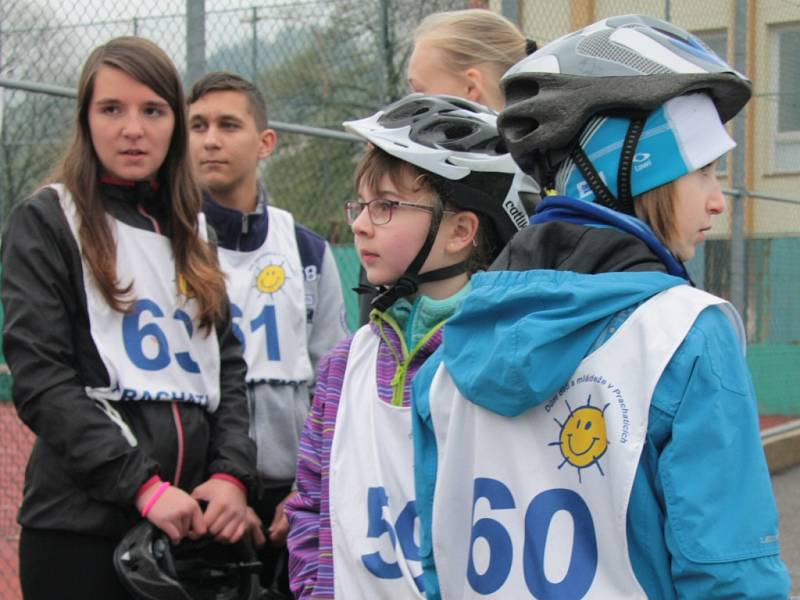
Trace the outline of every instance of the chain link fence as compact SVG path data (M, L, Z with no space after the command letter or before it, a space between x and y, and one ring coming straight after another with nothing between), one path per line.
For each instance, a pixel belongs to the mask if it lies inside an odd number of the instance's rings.
M298 220L332 241L345 286L351 326L356 324L356 298L349 290L357 279L358 265L341 207L353 194L351 180L354 163L363 147L341 135L341 121L364 116L408 92L405 77L409 33L426 14L442 10L484 6L506 15L540 45L603 17L634 12L665 18L694 32L753 79L754 97L743 117L736 118L730 128L740 147L718 165L731 209L716 221L711 238L689 266L696 284L733 301L742 312L749 336L749 358L765 424L800 413L800 399L789 377L800 357L800 210L800 3L793 0L713 0L703 3L687 0L254 0L143 0L117 3L94 0L3 0L0 4L0 220L44 180L69 132L74 105L72 94L83 61L93 47L118 35L141 35L163 46L182 72L187 86L203 72L220 69L235 71L255 81L266 96L272 125L279 131L277 151L265 162L263 175L273 203L292 211ZM0 470L5 484L0 495L0 598L18 598L15 518L31 436L19 423L9 402L0 403ZM0 399L9 399L9 379L0 354Z

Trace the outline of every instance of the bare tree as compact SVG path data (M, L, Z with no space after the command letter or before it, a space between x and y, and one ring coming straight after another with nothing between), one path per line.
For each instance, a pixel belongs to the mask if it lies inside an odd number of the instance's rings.
M13 203L32 191L51 167L54 155L61 145L68 127L73 102L69 99L0 87L0 192L0 218L5 218ZM0 77L11 80L68 85L75 73L74 60L66 49L56 23L44 8L26 0L3 0L0 4Z
M274 117L279 120L339 129L343 120L365 117L408 92L405 76L405 68L410 52L410 34L422 18L431 12L466 7L466 0L432 0L424 2L405 0L333 0L328 6L331 12L323 19L314 19L299 6L289 9L287 21L296 24L299 43L294 51L275 66L264 71L259 83L264 91ZM363 145L303 136L282 135L276 153L267 163L267 183L278 204L292 210L299 219L333 241L348 240L350 233L344 222L342 204L354 194L351 181L355 158L364 149Z

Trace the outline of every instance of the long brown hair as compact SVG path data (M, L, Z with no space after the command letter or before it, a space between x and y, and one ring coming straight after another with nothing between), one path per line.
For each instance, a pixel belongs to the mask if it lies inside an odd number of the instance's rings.
M77 106L72 138L53 174L52 180L63 182L74 198L80 218L79 235L83 254L105 300L115 311L126 312L133 300L130 296L131 285L122 288L116 273L116 247L99 190L100 162L92 144L88 114L98 70L104 66L118 69L150 88L168 103L174 114L174 127L167 155L159 170L158 177L163 197L169 199L170 239L176 267L176 280L182 280L199 305L199 324L208 330L214 322L222 319L225 284L215 253L198 235L198 214L201 208L201 195L192 175L188 154L186 107L180 78L173 63L162 49L146 39L134 37L120 37L94 49L85 63L79 79Z

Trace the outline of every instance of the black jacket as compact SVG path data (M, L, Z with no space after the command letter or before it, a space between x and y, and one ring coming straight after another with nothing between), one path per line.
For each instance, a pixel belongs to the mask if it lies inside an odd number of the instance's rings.
M666 272L666 267L642 240L628 233L606 227L602 228L557 221L533 225L521 230L515 235L490 267L491 271L515 271L545 269L591 274L630 271L655 271Z
M184 456L179 486L189 492L215 472L234 475L252 489L255 479L255 446L248 436L248 415L244 378L246 369L239 344L231 330L230 315L216 326L221 363L219 408L212 415L199 406L182 402L178 408L182 428L178 428L172 402L117 402L113 404L136 436L138 445L132 448L118 428L86 394L83 388L109 386L109 377L91 336L79 249L53 189L45 187L19 205L10 217L2 241L2 298L5 310L4 351L13 376L13 398L22 421L38 436L27 466L23 501L19 514L20 523L29 528L63 530L120 538L139 517L134 506L135 493L154 473L173 483L179 460L179 429L182 433ZM165 200L146 186L129 187L101 185L107 212L128 225L154 231L153 221L139 212L140 205L161 224L162 231L169 232Z

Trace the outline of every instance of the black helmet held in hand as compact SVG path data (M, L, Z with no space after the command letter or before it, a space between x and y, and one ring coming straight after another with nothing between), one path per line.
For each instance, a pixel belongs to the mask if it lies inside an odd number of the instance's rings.
M113 559L115 568L123 585L133 597L142 600L258 600L265 597L258 578L261 565L247 536L235 544L222 544L207 536L197 541L185 540L176 546L171 545L168 536L147 520L143 520L129 531L116 548Z

